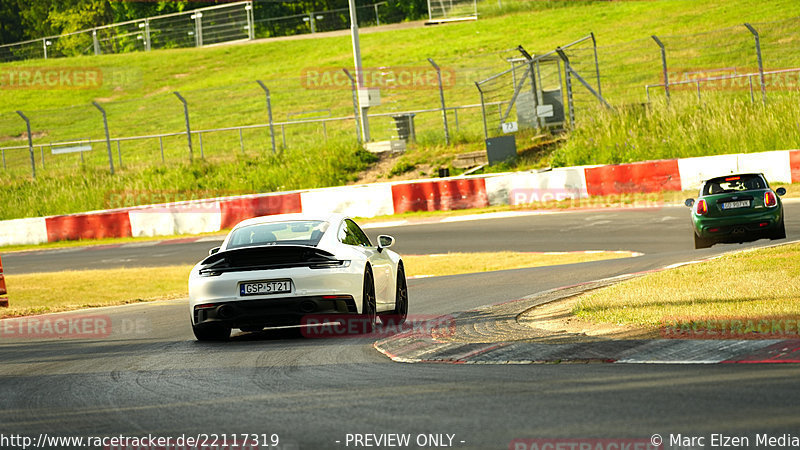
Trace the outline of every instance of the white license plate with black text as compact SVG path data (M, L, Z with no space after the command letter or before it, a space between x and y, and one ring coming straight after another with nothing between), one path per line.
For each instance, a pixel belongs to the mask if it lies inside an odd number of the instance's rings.
M728 210L729 209L745 208L750 207L750 200L745 200L741 201L737 201L727 202L721 204L722 209Z
M291 292L292 286L291 280L274 280L270 281L245 282L239 285L241 296L278 294Z

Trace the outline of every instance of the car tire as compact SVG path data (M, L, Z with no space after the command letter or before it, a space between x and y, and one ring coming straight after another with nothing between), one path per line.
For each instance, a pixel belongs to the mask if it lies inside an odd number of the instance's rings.
M377 319L375 290L372 270L370 266L365 269L362 296L362 311L360 315L364 322L363 332L366 334L372 333L375 329Z
M402 262L398 265L396 285L395 308L391 311L381 316L381 321L383 325L400 326L406 321L408 313L408 297L407 282L404 269Z
M777 228L770 238L772 240L784 239L786 238L786 234L784 222L783 218L782 218Z
M209 324L192 325L193 333L198 341L227 341L230 337L231 331L231 327L218 324L211 323Z
M698 236L695 231L694 236L694 241L695 249L710 248L713 244L714 246L714 241L709 239L705 239Z

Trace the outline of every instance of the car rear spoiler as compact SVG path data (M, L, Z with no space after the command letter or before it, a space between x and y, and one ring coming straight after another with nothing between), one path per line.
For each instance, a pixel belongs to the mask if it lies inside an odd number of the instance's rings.
M336 259L334 255L329 252L311 246L297 245L264 245L266 246L247 247L217 252L205 258L201 263L199 271L200 275L218 275L225 272L263 270L298 267L323 268L331 268L345 265L344 261Z

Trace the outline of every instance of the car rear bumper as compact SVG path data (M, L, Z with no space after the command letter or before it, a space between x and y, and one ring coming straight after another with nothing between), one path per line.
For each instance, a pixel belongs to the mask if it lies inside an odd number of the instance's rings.
M705 217L694 222L695 231L699 237L706 239L713 239L719 241L742 241L753 240L768 236L776 231L782 221L782 213L780 209L775 209L756 214L751 214L732 217L711 218Z
M193 305L192 320L194 325L214 323L221 324L233 328L295 325L299 324L304 316L311 314L340 314L344 313L353 314L357 313L356 303L352 296L346 295L327 295L299 297L295 296L264 299L233 301Z

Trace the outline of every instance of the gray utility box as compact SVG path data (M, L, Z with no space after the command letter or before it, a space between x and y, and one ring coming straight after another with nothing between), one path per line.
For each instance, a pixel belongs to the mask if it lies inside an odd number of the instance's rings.
M513 135L505 135L486 139L486 146L489 165L506 162L511 162L515 161L517 156L515 136Z
M400 114L391 116L394 120L398 139L403 140L407 142L416 140L414 122L415 113L408 113L406 114Z

